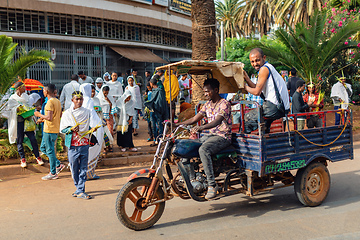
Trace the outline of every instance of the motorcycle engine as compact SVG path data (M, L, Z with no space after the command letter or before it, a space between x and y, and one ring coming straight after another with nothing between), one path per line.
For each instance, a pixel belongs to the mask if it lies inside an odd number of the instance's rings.
M196 177L195 179L191 181L192 187L193 185L193 190L195 194L201 193L207 189L207 185L206 178L201 173L197 172L195 173Z

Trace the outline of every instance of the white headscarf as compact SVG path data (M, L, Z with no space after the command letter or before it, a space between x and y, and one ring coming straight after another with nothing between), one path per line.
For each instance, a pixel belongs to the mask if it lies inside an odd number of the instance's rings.
M29 106L33 106L33 104L35 104L40 98L41 100L41 96L37 93L32 93L31 95L30 93L29 100Z
M99 98L100 105L102 109L103 112L106 113L110 113L111 111L109 102L105 99L105 97L103 93L103 88L107 85L103 85L98 95L97 96L98 100ZM113 98L108 95L108 98L112 104L113 107L115 105L114 100ZM110 91L109 92L110 94Z
M103 79L105 84L109 82L110 80L111 82L111 75L107 72L103 75ZM107 75L109 80L107 80L109 81L105 80L105 78Z
M135 116L134 103L132 99L132 95L130 91L129 90L125 90L124 94L121 96L119 100L117 100L116 105L120 110L120 113L118 125L121 129L122 134L128 131L128 120L130 116ZM130 95L131 99L127 102L125 104L125 101Z
M103 79L99 77L98 77L95 82L95 95L96 97L99 93L101 89L101 88L98 87L96 83L104 83Z
M134 81L134 86L130 86L130 84L127 85L126 90L128 90L131 92L133 103L134 101L134 108L137 109L142 109L142 103L140 90L139 86L135 84L135 82ZM134 79L134 77L132 76L130 76L126 79L129 80L130 78Z
M94 103L92 99L91 98L91 84L89 83L85 83L81 85L79 90L83 93L83 95L84 101L82 106L90 110L90 109L94 109Z

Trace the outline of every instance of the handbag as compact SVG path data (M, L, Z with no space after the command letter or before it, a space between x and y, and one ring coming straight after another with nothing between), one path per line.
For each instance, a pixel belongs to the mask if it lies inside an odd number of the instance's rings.
M30 118L26 118L24 121L24 132L31 132L36 130L36 124L32 117Z

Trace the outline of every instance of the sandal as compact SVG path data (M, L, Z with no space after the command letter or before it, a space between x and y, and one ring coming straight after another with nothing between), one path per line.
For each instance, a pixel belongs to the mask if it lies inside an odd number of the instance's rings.
M121 150L122 152L126 152L126 148L122 148Z
M137 148L134 147L134 148L129 149L129 151L133 152L137 152Z
M80 193L82 194L77 195L77 198L79 198L83 199L88 200L92 198L91 196L85 193Z
M137 136L139 134L136 132L132 135Z

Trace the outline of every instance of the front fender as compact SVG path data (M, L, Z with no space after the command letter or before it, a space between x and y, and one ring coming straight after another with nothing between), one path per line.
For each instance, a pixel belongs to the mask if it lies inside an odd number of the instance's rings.
M153 169L148 168L144 169L141 169L133 173L128 177L127 181L133 180L134 179L138 177L143 174L154 174L156 171Z

